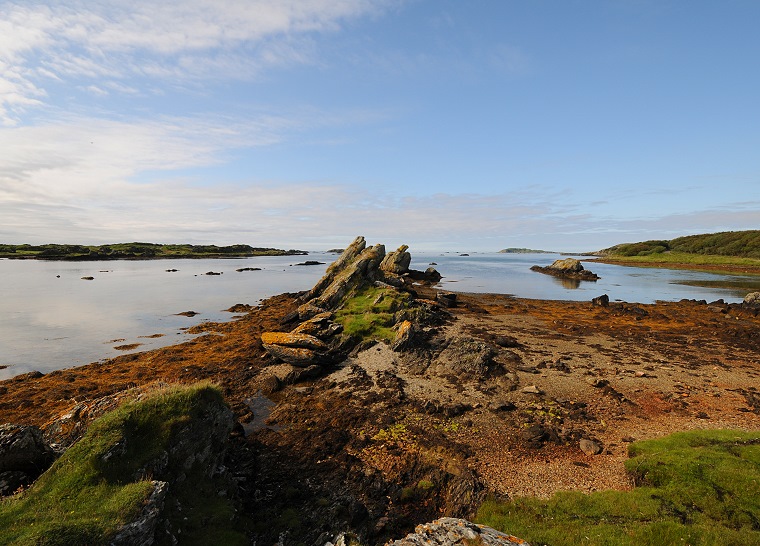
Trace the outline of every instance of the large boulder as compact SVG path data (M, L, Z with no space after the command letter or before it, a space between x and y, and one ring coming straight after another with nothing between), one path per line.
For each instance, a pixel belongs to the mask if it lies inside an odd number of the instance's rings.
M0 428L0 472L11 470L40 473L50 465L55 458L55 454L51 448L43 439L42 432L38 427L9 424L2 424Z
M753 292L748 294L744 297L743 304L750 306L760 306L760 292Z
M573 258L557 259L551 265L543 267L536 265L531 267L531 270L555 276L561 278L590 281L595 281L599 279L599 276L585 269L579 260Z

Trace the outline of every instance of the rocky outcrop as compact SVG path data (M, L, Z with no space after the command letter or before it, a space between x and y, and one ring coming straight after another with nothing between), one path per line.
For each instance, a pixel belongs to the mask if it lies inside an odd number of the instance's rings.
M167 482L152 480L154 489L135 520L121 527L110 542L110 546L151 546L155 541L157 527L162 520L162 515L169 484Z
M743 303L748 306L760 306L760 292L753 292L746 295L743 300Z
M497 352L494 347L486 343L465 337L453 337L431 365L431 370L438 375L452 375L463 378L472 379L485 378L505 371L493 359Z
M469 546L475 544L493 546L510 546L515 545L530 546L527 542L521 539L486 526L473 523L464 519L448 518L441 518L430 523L418 525L414 532L399 540L388 542L385 546Z
M270 355L283 362L301 368L341 361L356 342L362 341L342 335L343 325L334 321L335 313L341 310L347 302L369 287L379 288L385 291L373 304L378 305L390 294L398 293L399 297L391 296L392 304L386 306L385 312L392 315L389 326L393 326L398 333L392 347L396 350L405 350L412 346L418 329L417 325L430 315L423 307L438 306L435 302L416 302L413 285L420 282L431 283L440 281L441 275L431 267L425 272L410 270L411 256L406 245L402 245L396 250L386 254L384 245L367 246L364 237L358 236L337 260L327 268L324 275L313 288L301 297L301 303L296 312L284 320L283 324L299 323L288 332L266 332L261 336L262 345Z
M27 486L52 464L56 457L55 453L43 439L42 431L34 426L26 426L11 424L2 424L0 428L0 496L12 495L18 488Z
M536 265L531 267L532 271L540 272L562 278L590 281L595 281L599 279L599 276L585 269L579 260L571 258L567 258L554 261L550 266L543 267Z

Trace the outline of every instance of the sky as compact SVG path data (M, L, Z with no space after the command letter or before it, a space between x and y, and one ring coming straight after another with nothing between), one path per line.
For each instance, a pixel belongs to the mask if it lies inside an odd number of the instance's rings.
M488 251L517 247L574 252L593 251L620 243L760 227L760 2L753 0L219 0L0 0L0 243L65 243L98 244L135 241L166 243L231 244L317 250L346 246L357 234L390 247L405 243L413 250Z

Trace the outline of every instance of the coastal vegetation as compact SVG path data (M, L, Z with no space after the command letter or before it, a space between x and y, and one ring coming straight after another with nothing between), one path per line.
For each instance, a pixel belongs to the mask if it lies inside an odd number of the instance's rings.
M685 236L669 240L652 240L640 242L619 244L595 253L606 261L626 263L634 263L638 265L652 264L697 266L702 265L710 267L727 268L734 266L760 269L760 230L743 231Z
M409 295L394 290L372 286L368 286L352 297L348 299L336 313L336 322L342 324L346 333L359 339L374 339L389 342L395 338L396 332L392 329L395 322L394 313L408 304Z
M203 416L228 410L218 389L205 382L194 386L159 390L138 402L129 402L92 423L84 437L65 452L29 490L0 502L0 544L49 545L109 544L123 525L133 522L156 489L157 475L176 471L173 446L191 422L196 424L195 433L212 435ZM208 544L217 540L225 544L241 544L244 537L229 527L233 509L228 500L216 495L212 481L197 464L180 469L187 477L181 482L172 483L170 493L173 503L166 502L171 523L173 513L177 527L192 524L193 544ZM171 505L181 507L181 512L171 509Z
M760 544L760 432L745 432L729 430L681 432L657 439L633 443L629 449L630 458L626 463L626 469L633 475L636 486L632 491L606 491L589 494L578 492L561 492L546 500L531 498L518 498L506 503L487 501L479 510L478 521L495 528L513 533L533 544L585 544L648 545L671 544Z
M18 245L8 244L0 244L0 258L62 260L107 260L130 259L190 258L228 258L260 256L307 255L306 251L255 247L244 244L225 246L181 244L162 244L138 242L102 245L50 244L36 245L22 244Z

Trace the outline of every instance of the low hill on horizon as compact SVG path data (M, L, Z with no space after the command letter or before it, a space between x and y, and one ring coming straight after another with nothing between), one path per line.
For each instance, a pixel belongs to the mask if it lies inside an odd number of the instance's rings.
M612 257L619 256L624 257L649 256L671 252L689 254L727 256L760 259L760 230L747 230L745 231L734 231L685 236L669 240L651 240L633 243L623 243L595 252L595 256Z
M159 258L208 258L293 255L307 255L306 251L254 247L244 244L227 246L180 244L164 244L137 242L100 245L53 244L34 245L24 244L17 245L9 244L0 244L0 258L23 259L76 260L154 259Z
M525 248L507 248L497 251L500 253L529 254L528 253L534 254L533 253L541 254L546 253L555 253L551 251L540 250Z

